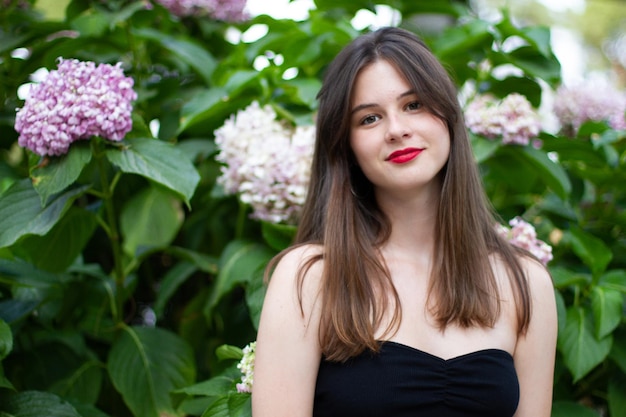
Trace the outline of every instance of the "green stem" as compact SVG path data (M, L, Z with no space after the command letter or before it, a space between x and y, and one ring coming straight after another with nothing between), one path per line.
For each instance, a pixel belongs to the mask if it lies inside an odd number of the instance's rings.
M113 185L109 180L108 174L103 152L100 150L97 139L92 140L94 155L97 160L101 183L106 220L107 227L104 228L108 235L111 244L114 266L113 270L115 285L115 311L112 312L114 320L118 323L123 320L123 292L125 277L122 261L122 256L121 241L113 199Z

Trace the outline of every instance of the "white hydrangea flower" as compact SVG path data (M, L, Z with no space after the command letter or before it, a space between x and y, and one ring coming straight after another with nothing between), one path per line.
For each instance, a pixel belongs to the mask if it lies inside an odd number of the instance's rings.
M236 384L236 388L238 392L243 393L251 393L253 384L254 372L254 362L255 356L256 340L247 345L243 350L243 356L239 363L237 364L237 368L241 371L242 375L241 382Z
M274 223L285 223L292 224L296 222L305 199L308 185L315 133L314 126L301 126L294 128L278 120L275 111L268 105L262 107L255 101L245 109L230 117L215 133L215 141L221 151L215 158L224 164L218 182L230 194L238 194L241 201L251 206L253 210L252 217Z

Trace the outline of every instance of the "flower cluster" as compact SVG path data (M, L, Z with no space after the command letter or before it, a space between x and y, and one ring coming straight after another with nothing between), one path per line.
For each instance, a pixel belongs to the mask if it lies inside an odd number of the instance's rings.
M96 65L92 62L59 59L58 69L50 71L45 79L40 83L32 86L22 108L17 111L14 129L20 134L18 141L20 146L27 148L40 155L61 155L67 153L71 143L78 140L98 136L114 141L120 141L132 127L132 101L138 97L133 88L133 78L125 77L120 63L114 66L107 64Z
M209 16L218 20L230 22L239 22L247 20L248 16L244 9L246 5L246 0L155 0L171 12L174 15L181 17L194 16Z
M478 95L467 107L465 114L467 127L474 133L490 139L501 137L504 144L511 144L526 145L539 134L541 127L540 117L528 101L525 96L513 92L500 101L489 95Z
M626 92L617 90L606 83L597 83L589 82L574 86L567 86L563 85L557 89L553 106L554 112L563 128L567 130L571 130L575 133L584 122L591 121L607 121L613 129L626 129Z
M516 217L508 222L511 228L498 224L496 225L498 233L514 245L528 251L535 256L545 265L551 260L553 259L552 251L552 247L543 241L538 239L534 227L519 217Z
M237 383L236 386L237 391L241 393L248 392L246 393L251 393L252 391L254 372L254 362L255 356L256 340L247 345L243 350L243 356L239 363L237 364L237 368L241 371L242 375L241 383Z
M220 150L215 159L225 164L221 169L222 173L217 181L228 194L239 194L240 200L253 208L252 218L275 223L285 223L292 224L296 222L305 199L309 178L315 131L314 126L302 126L294 128L276 120L276 113L269 104L263 107L254 101L250 106L229 118L224 125L215 131L215 141Z

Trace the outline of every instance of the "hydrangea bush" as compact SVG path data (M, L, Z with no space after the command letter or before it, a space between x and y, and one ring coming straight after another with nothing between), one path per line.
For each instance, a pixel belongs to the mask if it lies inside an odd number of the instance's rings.
M93 62L84 62L74 59L67 60L59 57L58 69L50 71L45 79L40 83L32 85L23 107L16 112L15 129L19 134L18 144L40 155L56 156L66 154L70 146L73 142L98 136L113 141L121 141L132 128L132 102L138 97L133 88L134 82L132 78L125 76L120 63L115 65L103 64L97 65Z

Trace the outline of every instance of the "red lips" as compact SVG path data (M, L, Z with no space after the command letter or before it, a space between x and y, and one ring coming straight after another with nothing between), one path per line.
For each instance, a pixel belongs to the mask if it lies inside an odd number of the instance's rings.
M386 160L397 164L401 164L406 163L414 159L421 153L423 149L413 148L406 148L394 152L389 155Z

